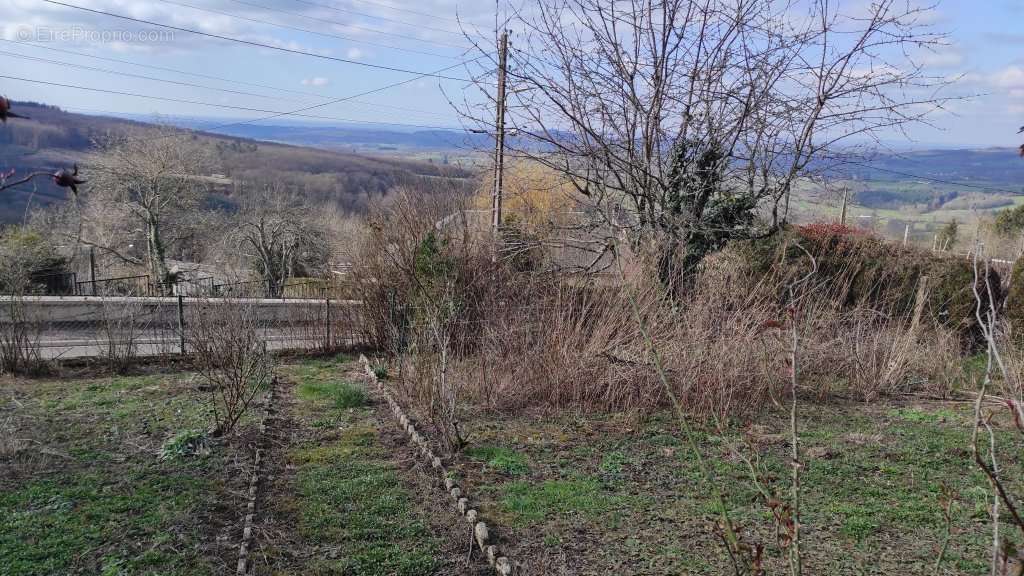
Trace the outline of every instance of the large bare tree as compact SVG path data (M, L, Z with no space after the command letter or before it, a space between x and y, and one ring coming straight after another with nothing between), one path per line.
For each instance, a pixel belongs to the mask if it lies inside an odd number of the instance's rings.
M207 147L180 130L169 127L155 129L110 136L97 143L97 149L86 161L90 182L89 194L83 202L81 240L127 263L145 264L153 283L164 286L173 280L167 262L168 248L193 233L201 213L199 209L208 187L205 178L211 168L212 157ZM144 245L144 259L139 259L126 247L138 238Z
M663 279L670 283L705 254L731 238L769 231L787 220L793 186L802 178L912 124L921 122L947 102L937 91L949 80L928 73L917 59L946 41L928 26L932 9L894 0L859 3L818 0L534 0L512 15L507 24L514 34L509 58L508 125L520 136L509 142L514 151L560 171L594 204L602 218L640 245L652 242L660 253ZM766 217L764 230L752 231L753 213ZM469 116L483 123L489 121L482 109L469 109ZM481 46L481 53L494 59L492 47Z
M244 199L237 213L231 218L229 244L236 248L265 286L268 297L278 297L282 294L287 278L297 276L321 275L330 257L327 238L316 211L301 198L280 185L271 185Z

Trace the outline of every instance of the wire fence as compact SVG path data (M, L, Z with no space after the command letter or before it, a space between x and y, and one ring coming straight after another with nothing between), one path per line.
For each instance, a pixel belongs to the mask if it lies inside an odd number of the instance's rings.
M361 302L326 299L290 300L242 298L143 297L134 295L90 297L0 296L0 364L7 369L16 368L17 363L45 362L73 358L96 358L114 361L151 356L191 354L190 339L195 337L190 328L198 325L199 315L214 316L220 307L249 307L268 351L290 351L323 352L362 346L367 340L361 316ZM232 328L226 325L222 327L225 334Z
M246 280L234 282L219 282L213 276L180 278L170 282L153 282L149 275L133 275L79 280L79 275L71 271L34 275L31 279L29 294L50 296L149 297L184 296L189 297L265 298L290 299L344 299L343 288L330 280L313 278L288 280L276 287L271 287L263 280Z

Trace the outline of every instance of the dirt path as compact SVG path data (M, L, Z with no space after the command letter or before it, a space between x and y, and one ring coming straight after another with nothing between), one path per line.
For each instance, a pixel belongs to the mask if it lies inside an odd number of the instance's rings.
M268 479L261 494L252 560L252 573L261 576L295 574L374 576L482 575L490 573L480 559L467 562L470 533L433 481L431 473L420 465L381 405L381 399L369 392L357 363L349 359L307 361L287 368L280 390L279 418L272 430L267 466Z

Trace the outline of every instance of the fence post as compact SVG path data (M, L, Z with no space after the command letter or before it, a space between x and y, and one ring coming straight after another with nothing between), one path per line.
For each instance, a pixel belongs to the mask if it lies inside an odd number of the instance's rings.
M95 297L96 285L95 281L96 279L96 265L95 260L94 247L90 245L89 250L89 278L91 289L91 295Z
M326 298L325 303L326 333L326 348L331 351L332 347L331 320L330 307L330 298Z
M177 302L178 324L179 338L180 354L184 356L186 353L186 341L184 329L185 328L183 302L183 297L180 293L177 297Z

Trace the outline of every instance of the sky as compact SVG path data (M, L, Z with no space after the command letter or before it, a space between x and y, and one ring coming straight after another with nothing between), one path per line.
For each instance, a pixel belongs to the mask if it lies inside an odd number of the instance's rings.
M475 56L460 28L479 38L493 37L495 3L487 0L138 0L4 0L9 7L0 26L1 93L15 100L35 100L80 112L245 119L263 117L379 89L371 95L310 110L306 114L325 117L305 120L395 123L409 127L460 127L461 121L451 101L478 100L477 90L465 81L480 69L461 62ZM959 79L951 94L972 96L933 116L934 127L913 127L909 146L1019 146L1015 128L1024 124L1024 0L942 0L931 17L937 29L949 32L949 46L926 57L929 71ZM56 2L243 40L250 45L80 10ZM72 86L98 88L109 92L83 90ZM435 72L445 78L417 74ZM320 58L285 50L317 54Z

